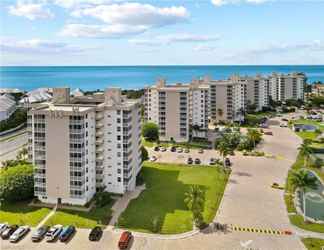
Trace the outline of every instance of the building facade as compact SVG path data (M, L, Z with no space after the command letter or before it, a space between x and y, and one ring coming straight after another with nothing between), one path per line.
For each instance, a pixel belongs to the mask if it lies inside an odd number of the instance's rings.
M69 90L65 88L53 90L53 101L33 109L28 113L29 158L35 166L34 178L35 182L35 194L42 202L51 203L63 203L84 205L91 199L98 189L103 189L109 192L122 194L135 188L136 177L141 168L141 134L140 102L128 100L121 96L121 89L108 89L100 98L94 97L92 102L88 97L83 101L70 100Z
M200 137L206 137L208 126L208 93L209 89L208 86L202 85L197 82L190 84L182 84L166 85L165 80L159 80L156 85L145 88L144 101L144 105L145 109L144 118L147 121L155 123L159 126L160 140L167 141L174 140L178 142L183 142L188 141L191 136Z

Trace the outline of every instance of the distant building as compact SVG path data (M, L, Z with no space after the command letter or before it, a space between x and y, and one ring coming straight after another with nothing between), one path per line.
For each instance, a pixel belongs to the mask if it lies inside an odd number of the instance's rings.
M313 84L311 85L312 89L312 94L316 96L324 96L324 84Z
M11 94L22 93L24 92L16 88L0 88L0 94Z
M165 80L161 79L153 86L145 88L144 101L145 110L144 119L155 123L159 126L160 139L168 141L173 139L178 142L188 141L191 136L202 137L206 137L208 126L208 100L209 96L208 91L208 86L195 82L188 84L183 84L179 83L167 86Z
M77 88L71 92L71 96L77 97L80 96L84 96L84 92L79 88Z
M52 97L51 93L52 91L51 89L47 88L38 88L27 93L20 101L21 104L35 103L47 101L51 99Z
M102 94L72 98L67 88L54 88L53 93L53 98L51 102L33 109L28 113L29 148L29 158L36 167L34 178L35 182L34 193L41 201L48 203L66 203L83 205L91 200L98 189L102 188L108 192L122 194L134 190L136 183L136 178L142 166L141 155L141 120L140 103L136 100L130 100L121 95L121 90L113 88L107 90Z
M15 111L17 107L16 102L13 97L9 94L4 94L0 96L0 121L2 121L8 119Z

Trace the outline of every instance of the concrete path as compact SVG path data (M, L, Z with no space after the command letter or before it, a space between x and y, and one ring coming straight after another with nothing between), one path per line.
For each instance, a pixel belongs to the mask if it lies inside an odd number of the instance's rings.
M40 221L40 223L35 227L38 228L44 225L48 220L49 219L55 214L57 209L57 205L54 207L53 208L49 214L47 214L47 216Z
M145 185L141 185L143 186L136 187L136 188L133 192L129 192L125 194L120 198L116 201L112 207L112 217L109 223L109 225L108 229L111 229L111 226L115 226L116 222L117 224L118 219L122 212L126 209L128 205L131 200L137 198L144 189L145 191Z

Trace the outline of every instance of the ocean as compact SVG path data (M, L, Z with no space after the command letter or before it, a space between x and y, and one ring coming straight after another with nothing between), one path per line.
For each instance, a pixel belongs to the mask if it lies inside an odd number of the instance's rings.
M159 78L165 78L169 83L182 82L188 82L193 79L208 75L215 79L225 79L233 74L248 75L252 76L258 74L266 75L275 72L282 73L303 72L307 75L309 84L315 81L320 81L324 82L324 65L315 66L309 65L305 66L301 65L271 66L236 66L231 66L81 66L61 66L39 67L34 66L18 67L4 66L0 67L0 88L17 88L28 91L40 87L57 87L68 86L72 89L76 88L80 88L84 90L90 90L103 89L107 87L120 87L124 89L137 89L152 84Z

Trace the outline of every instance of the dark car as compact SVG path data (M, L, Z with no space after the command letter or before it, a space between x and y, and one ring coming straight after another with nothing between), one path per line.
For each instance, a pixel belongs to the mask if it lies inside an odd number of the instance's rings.
M18 229L18 225L11 225L9 226L7 227L9 228L5 228L7 229L3 231L1 235L2 239L7 239Z
M159 146L155 146L154 149L154 151L159 151L160 150Z
M198 158L195 159L195 164L200 164L201 162L202 161Z
M126 231L122 233L120 238L118 244L119 249L128 249L130 242L131 241L133 237L131 232L127 231Z
M226 158L225 161L225 166L229 167L230 165L231 167L231 163L229 158Z
M187 164L192 164L193 162L193 160L190 156L187 160Z
M172 152L176 152L177 148L176 146L172 146L170 150Z
M99 241L102 236L103 232L104 231L100 228L102 227L97 226L95 227L90 231L89 238L90 241Z
M59 240L62 242L64 242L68 240L76 230L75 227L70 225L71 226L68 226L64 227L62 231L59 236Z
M37 228L35 232L32 235L32 241L34 242L42 240L45 236L49 229L49 226L44 226Z

